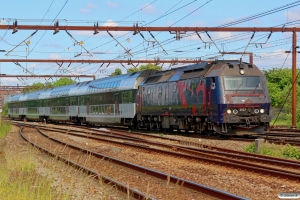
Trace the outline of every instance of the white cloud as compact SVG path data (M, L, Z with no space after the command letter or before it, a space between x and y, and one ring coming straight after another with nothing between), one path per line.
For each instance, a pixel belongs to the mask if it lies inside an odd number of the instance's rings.
M225 18L221 20L217 20L216 23L217 24L221 25L224 24L230 23L234 21L234 19L232 18L227 17L229 18Z
M198 8L193 6L189 6L185 9L190 13L193 12L192 15L193 16L197 16L201 13L200 12L199 10L195 11L195 10Z
M119 7L119 4L111 1L108 1L107 4L108 7L115 8Z
M118 26L118 23L113 21L113 20L110 19L108 20L104 23L103 22L102 26Z
M210 34L213 40L220 39L226 39L224 38L229 39L232 37L232 32L212 32L214 33Z
M62 48L63 46L59 44L55 43L47 43L42 46L49 47L58 48Z
M97 8L97 5L92 3L89 3L85 6L90 9L94 9Z
M91 13L92 10L97 8L98 6L97 5L92 3L88 3L88 5L87 3L85 7L80 9L79 11L82 13L89 14L87 13Z
M287 18L289 22L291 21L300 20L300 16L299 11L300 13L300 8L299 8L289 11L284 14Z
M175 22L173 20L169 20L166 22L166 26L170 26Z
M142 12L148 14L152 14L156 13L156 7L148 3L144 5L139 8L142 9Z
M48 57L48 59L61 59L63 58L59 55L61 54L50 54Z
M248 16L241 16L241 17L236 20L236 19L231 18L227 17L229 18L223 18L225 19L215 21L215 23L218 25L216 26L222 25L229 24L236 21L240 20ZM254 20L247 21L247 26L250 26L250 24L249 23L253 24L251 26L252 26L260 24L260 20L258 19L252 19ZM238 25L244 24L242 23L238 23Z
M77 36L81 36L88 37L95 35L93 33L95 32L92 31L74 31L73 34ZM118 23L110 19L108 20L101 25L98 26L118 26ZM115 37L118 37L123 35L125 33L122 31L113 31L109 32ZM109 38L109 34L105 31L99 31L99 33L94 36L97 37L99 37L108 36Z
M85 13L86 14L90 13L90 9L84 8L83 8L79 10L81 13Z
M201 21L197 21L193 22L187 25L190 27L205 27L205 22Z
M187 32L187 33L186 37L185 35L183 35L183 39L188 40L195 41L199 41L200 43L202 38L202 40L205 42L210 42L210 40L206 34L204 33L199 33L201 32L197 33L199 34L201 38L200 40L199 36L195 33Z

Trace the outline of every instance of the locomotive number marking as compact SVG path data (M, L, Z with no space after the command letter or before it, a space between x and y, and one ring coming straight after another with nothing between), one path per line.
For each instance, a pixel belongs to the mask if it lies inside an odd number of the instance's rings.
M239 111L246 111L246 108L240 108Z

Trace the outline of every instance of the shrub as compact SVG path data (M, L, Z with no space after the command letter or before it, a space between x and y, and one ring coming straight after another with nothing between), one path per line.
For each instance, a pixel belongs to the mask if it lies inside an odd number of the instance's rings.
M289 145L291 144L283 145L278 145L270 143L266 142L268 143L263 143L260 148L258 153L261 154L269 156L280 157L285 158L300 159L300 152L298 147ZM247 147L243 148L244 151L252 153L255 153L255 144L254 142L250 144Z
M254 153L255 151L255 143L253 142L254 143L251 143L246 147L242 149L247 152Z
M299 149L295 146L291 146L290 144L287 144L286 147L283 152L283 155L288 158L300 159L300 153Z

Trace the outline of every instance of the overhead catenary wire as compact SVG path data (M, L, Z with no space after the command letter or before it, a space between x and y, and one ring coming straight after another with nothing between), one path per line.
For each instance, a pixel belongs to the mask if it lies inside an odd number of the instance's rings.
M30 51L29 51L27 56L29 56L30 53L31 55L31 53L35 48L37 45L41 40L44 36L47 31L46 30L43 34L33 47ZM66 0L66 1L56 16L50 24L51 25L52 25L58 16L64 8L68 2L70 0ZM54 0L53 0L48 9L49 10L52 5Z

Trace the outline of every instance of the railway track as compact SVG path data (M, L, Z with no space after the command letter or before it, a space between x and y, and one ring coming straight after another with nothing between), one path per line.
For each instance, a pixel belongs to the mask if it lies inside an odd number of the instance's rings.
M137 171L139 173L146 174L154 177L160 179L164 183L167 179L173 184L177 184L185 188L206 194L222 199L246 199L241 197L225 192L196 183L188 180L186 180L160 172L144 167L133 164L117 159L100 154L84 148L81 148L72 144L66 143L58 140L48 135L40 130L45 129L45 127L39 127L39 132L45 137L58 144L63 145L63 149L70 148L74 151L75 150L102 159L108 159L111 163L125 167L131 170ZM64 158L59 154L53 152L45 148L40 146L35 142L31 141L30 139L25 137L22 133L22 129L20 129L20 132L25 139L34 145L43 150L54 156L57 156L62 159L71 164L84 169L88 171L88 173L94 174L96 176L103 176L107 181L112 182L112 181L126 192L128 188L126 185L107 177L100 174L94 170L81 165L69 159ZM138 192L136 189L132 188L130 190L133 195L134 193L134 198L140 199L144 199L146 198L151 199L153 198L144 194L146 193ZM37 126L28 126L28 124L24 125L24 124L19 126L32 128ZM68 134L71 134L72 131L69 130ZM53 129L49 131L54 131ZM64 131L63 129L59 131Z
M298 181L300 180L300 173L296 169L300 169L300 162L287 159L283 159L237 151L193 143L181 140L161 137L153 135L131 132L130 133L118 130L114 130L109 132L96 130L92 128L84 128L80 130L72 130L65 128L59 127L59 129L56 128L40 127L40 129L58 132L79 137L83 137L107 142L119 145L142 149L155 152L199 161L203 161L224 166L237 168L249 171L288 179ZM164 142L148 140L144 138L150 138L154 139L171 141L174 144L167 144Z
M300 129L289 129L277 128L273 128L269 130L271 131L265 132L265 135L254 135L246 137L234 136L218 136L218 139L231 140L249 142L253 142L258 138L264 139L269 142L271 143L278 144L288 144L300 147ZM215 136L212 136L198 135L199 138L207 138L211 139ZM67 125L71 127L77 127L73 124L63 124L64 126ZM122 127L126 130L128 130L128 128L126 127ZM81 126L79 127L83 128L85 127ZM110 129L115 129L111 127L110 127ZM120 127L118 127L118 128L122 128ZM56 124L59 125L61 124Z

